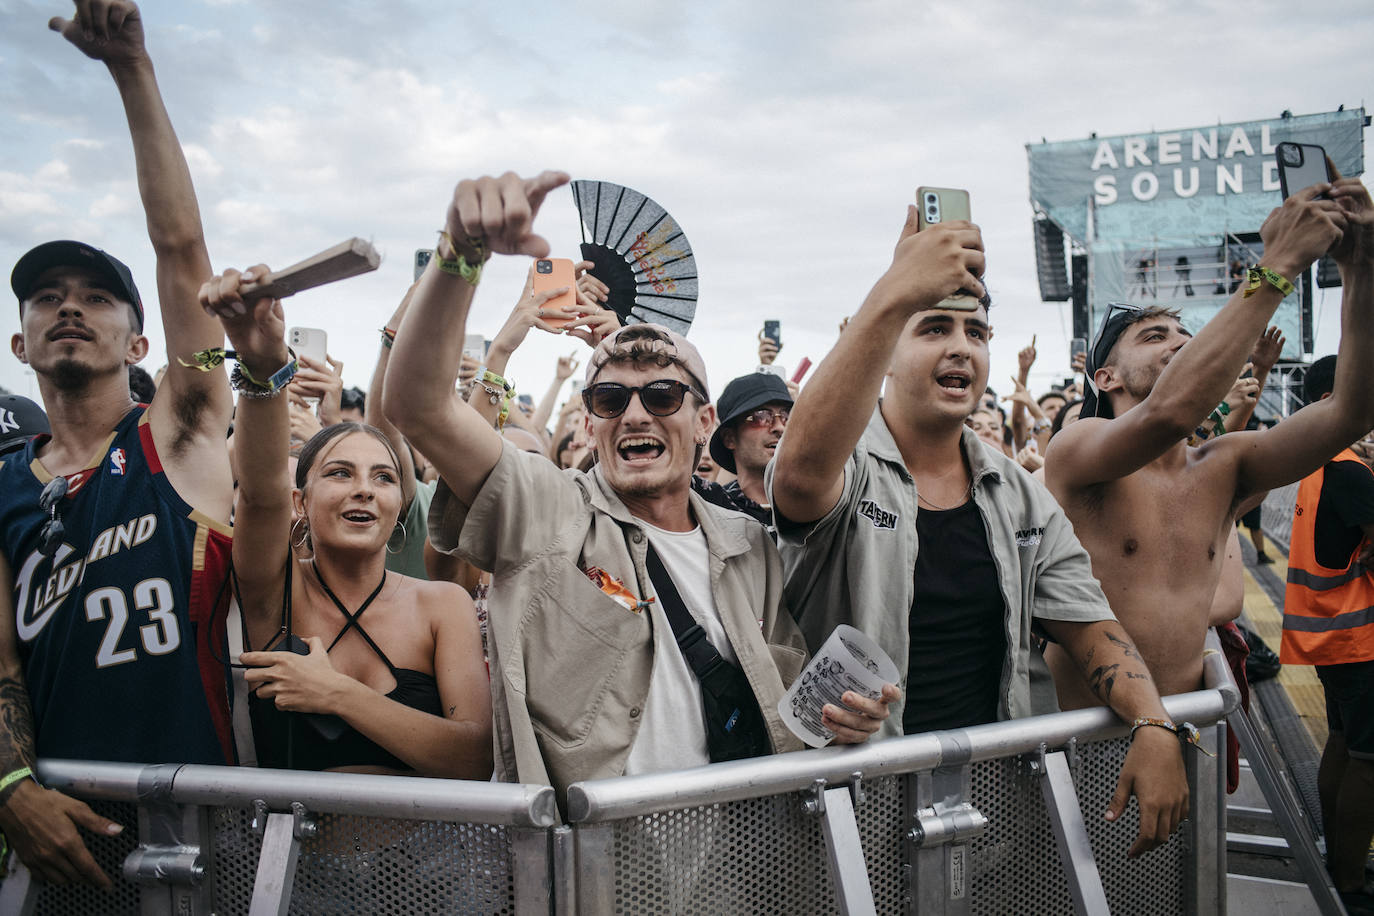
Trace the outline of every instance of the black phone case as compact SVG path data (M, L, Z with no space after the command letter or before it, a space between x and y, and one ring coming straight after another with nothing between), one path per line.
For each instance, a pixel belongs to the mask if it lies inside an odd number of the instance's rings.
M337 715L313 713L300 713L301 717L323 738L328 741L333 741L338 739L348 727L347 723ZM307 644L298 636L294 634L289 634L285 645L270 651L289 651L299 655L306 656L310 654L310 650Z

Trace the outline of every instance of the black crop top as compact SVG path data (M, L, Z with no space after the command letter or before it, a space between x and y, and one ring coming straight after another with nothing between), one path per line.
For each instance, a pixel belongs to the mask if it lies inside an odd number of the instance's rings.
M249 694L249 709L259 766L303 770L321 770L346 766L377 766L409 771L410 766L336 716L289 712L278 709L273 700L257 697L255 692ZM443 715L436 677L416 670L396 667L360 624L359 618L380 592L386 577L384 572L382 581L356 613L349 613L320 577L319 582L347 620L329 645L329 651L352 629L356 629L393 675L397 686L385 696L403 705L437 716ZM285 635L275 643L280 651L291 651L283 642L291 639L289 597L284 612ZM289 572L285 592L290 593Z

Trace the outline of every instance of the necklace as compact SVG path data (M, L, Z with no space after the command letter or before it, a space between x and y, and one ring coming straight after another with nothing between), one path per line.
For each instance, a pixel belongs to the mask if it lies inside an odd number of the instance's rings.
M951 506L941 506L936 504L923 495L918 490L917 497L919 502L924 502L928 507L937 511L948 511L963 504L971 494L972 490L972 480L964 494L964 499Z

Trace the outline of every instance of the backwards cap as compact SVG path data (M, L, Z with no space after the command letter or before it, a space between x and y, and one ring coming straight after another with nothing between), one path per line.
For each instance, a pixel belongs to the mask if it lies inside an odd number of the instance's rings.
M631 341L621 342L620 337L628 332L632 332L633 343L644 345L654 353L683 367L700 388L700 392L709 403L710 397L704 360L696 347L683 336L661 325L648 323L636 323L618 329L603 339L594 351L587 365L584 382L590 386L602 367L616 356L623 354L629 356Z

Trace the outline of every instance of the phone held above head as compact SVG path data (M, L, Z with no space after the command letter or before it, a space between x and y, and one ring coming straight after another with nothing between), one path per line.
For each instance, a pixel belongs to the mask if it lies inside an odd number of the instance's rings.
M1274 154L1278 169L1282 198L1285 200L1298 191L1319 183L1331 183L1333 179L1325 151L1322 146L1313 144L1302 144L1284 141L1276 145ZM1322 194L1320 198L1327 199L1327 195Z
M971 220L971 207L967 190L921 186L916 191L918 214L918 232L943 222ZM935 308L962 311L976 311L981 301L970 293L961 292L940 302Z
M561 310L572 313L577 311L576 279L573 262L569 259L557 258L536 259L532 288L534 294L560 288L567 288L565 292L545 302L543 308L549 310ZM551 327L560 328L566 326L575 318L543 317L544 322Z

